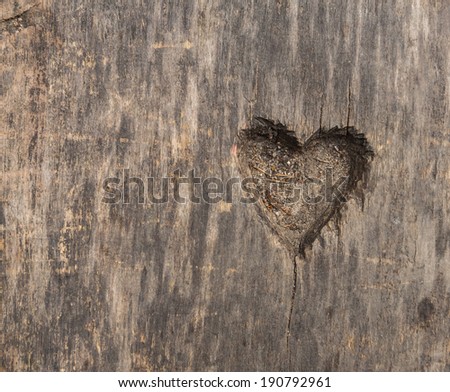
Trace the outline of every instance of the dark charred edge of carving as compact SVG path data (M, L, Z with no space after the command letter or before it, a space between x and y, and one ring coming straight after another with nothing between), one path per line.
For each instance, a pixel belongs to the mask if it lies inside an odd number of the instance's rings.
M300 145L294 131L288 130L286 126L280 122L276 123L274 121L260 117L254 117L251 128L242 130L238 133L238 138L242 139L241 138L244 132L245 132L248 138L258 139L259 138L265 138L274 139L278 141L283 142L285 146L294 149L298 149Z

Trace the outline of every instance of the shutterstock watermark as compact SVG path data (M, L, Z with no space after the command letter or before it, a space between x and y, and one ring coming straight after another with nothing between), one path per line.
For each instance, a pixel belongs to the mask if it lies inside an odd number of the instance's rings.
M130 169L123 169L121 175L117 177L109 177L104 180L102 186L103 193L102 202L108 204L162 204L172 202L183 204L188 203L200 204L205 203L213 204L221 202L251 204L256 202L262 196L266 199L276 195L277 200L282 199L284 204L294 204L302 201L309 204L328 203L335 201L345 202L344 190L348 182L348 177L341 177L334 180L332 169L326 169L324 178L313 178L306 176L290 182L281 182L263 178L244 178L232 177L225 180L214 176L204 178L196 175L195 168L184 174L179 170L175 170L171 175L156 178L137 175L130 175Z

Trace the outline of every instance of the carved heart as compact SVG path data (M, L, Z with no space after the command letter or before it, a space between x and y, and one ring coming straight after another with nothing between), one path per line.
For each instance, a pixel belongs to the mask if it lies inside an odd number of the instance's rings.
M358 132L352 127L326 129L320 129L307 139L303 145L299 143L293 131L289 131L283 124L256 116L251 128L239 132L236 140L237 152L242 177L253 179L247 189L256 196L256 205L260 214L266 222L278 235L291 251L303 254L306 246L311 245L323 227L339 210L369 170L369 163L373 153L364 135Z

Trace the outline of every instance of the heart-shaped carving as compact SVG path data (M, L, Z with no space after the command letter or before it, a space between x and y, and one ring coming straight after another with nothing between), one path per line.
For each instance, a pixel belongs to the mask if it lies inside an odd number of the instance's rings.
M339 210L369 170L369 165L373 152L364 135L358 132L352 127L325 129L319 129L301 145L297 139L294 132L287 129L285 125L256 116L252 127L239 132L236 140L237 154L242 177L251 178L251 186L246 186L256 197L256 205L262 218L278 235L292 252L304 254L305 247L311 245L324 226Z

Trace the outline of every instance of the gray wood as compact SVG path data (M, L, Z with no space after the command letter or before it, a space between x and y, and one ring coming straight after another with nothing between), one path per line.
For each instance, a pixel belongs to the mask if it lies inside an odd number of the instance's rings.
M450 3L446 1L266 1L143 2L139 1L5 1L1 4L1 76L2 185L1 338L0 362L2 370L217 370L450 371L450 202L450 39ZM290 254L257 216L254 206L238 203L137 204L135 184L130 192L131 204L104 204L103 180L129 169L130 176L158 177L195 170L199 176L238 177L236 161L230 151L237 131L248 126L253 114L284 121L303 141L320 126L351 125L365 133L376 153L363 203L355 198L346 204L339 222L327 226L298 265L298 284L288 347L286 338L293 274Z

